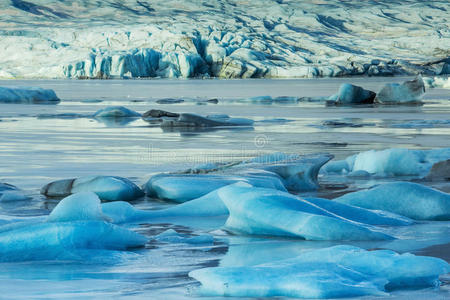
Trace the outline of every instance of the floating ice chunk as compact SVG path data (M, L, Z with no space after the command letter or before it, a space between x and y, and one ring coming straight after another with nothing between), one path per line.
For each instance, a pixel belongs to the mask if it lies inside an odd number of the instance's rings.
M187 113L183 113L176 119L163 119L161 126L164 127L209 127L232 126L253 126L253 120L242 118L219 118L203 117L199 115Z
M333 155L322 154L307 156L291 155L285 154L284 159L280 159L284 154L272 155L272 157L268 156L263 156L259 158L259 161L263 163L259 166L253 166L254 167L277 174L281 177L285 186L288 190L299 191L305 191L317 189L319 185L317 177L321 167L333 158ZM264 164L264 160L268 161L272 159L272 162ZM248 168L252 165L248 163Z
M219 190L218 194L230 212L224 228L235 233L258 235L289 236L312 240L374 240L391 239L388 235L371 230L363 224L350 221L288 193L264 188L246 187L228 186Z
M450 148L427 150L412 150L406 149L395 148L377 151L373 150L367 151L348 157L344 160L331 162L324 166L325 172L333 173L358 171L361 170L379 176L417 176L427 174L434 163L450 158Z
M41 104L57 104L61 101L56 95L54 91L50 89L44 89L36 87L0 87L0 103L6 103Z
M335 264L322 263L310 264L305 263L301 265L283 266L284 267L273 266L231 267L224 267L208 268L191 271L188 275L201 282L200 295L205 296L221 296L253 298L280 297L305 298L326 298L353 297L369 295L384 295L381 289L384 282L375 282L363 275Z
M450 195L440 191L416 183L404 182L396 182L378 185L370 189L349 193L333 200L338 202L369 209L373 209L382 210L394 213L418 220L450 220Z
M355 206L345 204L335 201L326 199L318 198L308 198L310 197L304 199L304 200L313 204L332 213L342 217L346 219L354 221L371 225L379 225L400 226L409 225L413 224L413 221L405 217L384 211L380 210L371 210L362 208Z
M425 85L429 88L439 88L450 89L450 77L437 77L431 78L433 77L426 77L428 78L424 78Z
M150 196L178 202L183 202L198 198L224 186L239 182L246 182L254 186L265 187L281 190L286 190L280 178L272 176L251 175L243 176L224 175L202 174L160 174L152 177L145 185L145 192Z
M103 214L100 199L96 194L92 192L79 192L63 199L59 202L57 206L53 209L48 218L48 222L64 222L82 220L86 220L109 221L110 219Z
M144 195L141 189L128 179L120 177L110 176L90 176L86 177L82 177L75 179L67 179L55 181L48 184L41 188L41 194L51 197L64 197L77 192L90 191L96 193L102 200L113 201L121 200L124 201L129 201L140 197Z
M161 218L184 217L206 217L223 216L228 215L228 210L227 208L218 195L219 188L199 198L188 201L165 209L157 210L141 210L137 209L127 202L120 201L116 201L102 204L102 209L104 214L111 218L113 223L124 223L142 221L146 220L147 221ZM238 182L231 185L238 186L251 187L251 185L244 182Z
M140 114L125 107L121 106L110 106L112 107L107 107L99 110L95 113L94 114L94 118L137 118L142 116Z
M112 224L98 221L74 221L70 222L41 223L24 226L13 230L5 231L0 233L0 261L11 261L43 260L66 259L72 250L83 249L99 249L122 250L135 247L143 246L147 240L144 236Z
M373 91L366 90L361 87L346 83L341 85L337 94L330 97L329 100L334 102L332 104L339 105L364 104L371 104L374 100L376 95Z
M443 260L431 257L416 256L408 253L400 255L392 251L387 250L367 251L356 247L343 245L303 252L300 256L285 260L279 260L269 263L252 266L219 267L207 268L191 271L188 275L201 282L200 294L207 296L265 297L280 296L303 298L331 298L373 295L382 295L384 291L389 291L395 289L433 287L439 285L439 276L450 272L450 266Z
M160 242L175 243L198 244L213 244L214 240L213 236L205 234L203 235L193 236L189 236L182 234L179 233L172 229L169 229L165 231L152 238Z
M308 298L333 298L372 294L381 294L385 290L409 288L435 287L438 283L439 275L447 273L450 269L446 262L436 258L415 256L410 254L399 255L392 251L381 250L377 251L366 251L359 248L348 246L337 246L306 252L297 258L249 267L227 267L209 268L192 271L189 275L202 282L201 293L205 295L256 297L281 296Z
M72 258L74 252L79 250L96 249L123 250L134 247L143 246L147 240L144 236L104 221L106 218L102 212L99 198L93 193L78 193L62 200L54 209L46 222L39 223L21 222L9 224L0 227L0 261L52 260Z
M375 102L383 104L394 104L409 103L420 102L425 92L425 86L421 76L420 75L413 80L405 82L401 84L393 83L385 85L375 97Z

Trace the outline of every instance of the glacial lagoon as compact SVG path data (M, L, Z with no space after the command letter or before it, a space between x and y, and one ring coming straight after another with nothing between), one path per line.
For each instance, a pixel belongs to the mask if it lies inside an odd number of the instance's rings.
M422 105L394 105L328 106L322 101L313 101L318 97L327 97L335 93L341 84L347 82L378 92L385 83L406 81L407 77L266 80L100 80L28 80L0 81L0 86L37 86L54 90L62 101L56 105L24 104L0 104L0 182L11 184L22 190L25 197L17 201L0 201L0 225L22 222L42 222L57 204L59 198L47 198L40 194L41 187L56 180L98 175L125 177L138 186L143 186L151 176L163 172L174 172L200 166L243 161L259 156L279 152L302 154L328 153L334 156L333 162L364 151L397 148L423 150L450 147L450 93L444 89L427 89ZM96 250L73 258L0 263L0 299L69 299L90 298L139 299L147 297L162 299L192 299L200 296L198 281L188 275L192 271L209 267L239 267L269 264L282 259L292 259L307 251L340 245L349 245L372 251L383 249L404 253L437 257L449 262L450 221L419 221L407 226L383 226L383 233L397 239L361 241L308 241L286 236L264 236L234 235L222 228L228 217L221 215L206 217L170 217L125 224L120 226L147 237L145 247L134 248L129 251ZM201 115L226 115L254 120L252 126L201 128L164 128L138 118L94 118L94 113L109 106L123 106L141 114L153 108L176 113L193 113ZM320 188L316 191L297 192L300 197L335 198L361 189L401 180L417 180L419 176L346 176L341 174L319 172ZM448 274L441 277L441 286L416 289L401 289L378 295L364 297L364 299L414 299L450 297L450 278ZM129 201L138 210L158 210L173 207L178 203L145 197ZM419 183L449 193L450 188L448 181L438 180ZM299 96L301 101L288 101Z

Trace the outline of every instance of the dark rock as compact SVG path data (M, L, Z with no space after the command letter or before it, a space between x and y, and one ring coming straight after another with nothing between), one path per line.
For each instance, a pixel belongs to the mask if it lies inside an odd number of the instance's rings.
M150 117L154 118L169 117L178 117L181 115L179 114L157 109L151 109L143 114L142 117L145 118Z
M428 174L424 179L430 181L450 181L450 159L447 159L449 160L439 162L434 164Z
M163 98L165 99L160 99L156 101L156 103L161 104L172 104L183 103L184 101L183 99L167 98Z

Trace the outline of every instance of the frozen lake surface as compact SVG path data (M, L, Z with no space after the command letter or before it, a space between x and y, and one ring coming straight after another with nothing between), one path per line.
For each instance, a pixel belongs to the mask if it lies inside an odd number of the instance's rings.
M209 162L234 161L278 151L304 154L326 152L340 159L364 150L392 148L425 149L450 147L450 95L447 89L428 90L422 106L388 106L328 107L318 102L305 102L286 104L255 104L243 99L256 96L273 96L319 97L334 94L341 83L349 82L377 92L387 82L403 82L406 78L354 78L299 80L114 80L102 81L30 80L0 81L0 86L35 86L54 89L62 101L57 105L34 105L0 104L0 181L15 185L28 193L33 199L16 203L0 203L0 220L46 216L56 203L39 195L39 188L54 180L92 175L110 175L126 177L141 186L151 175L161 172L178 170ZM223 218L177 219L161 224L141 224L132 229L151 237L168 229L195 235L209 233L215 237L214 245L173 244L153 240L143 249L136 250L141 256L120 261L84 262L46 262L0 263L0 299L76 299L80 298L137 299L148 297L160 299L179 299L196 297L195 292L198 283L187 275L190 270L242 260L260 258L263 263L274 255L289 258L297 255L303 250L340 244L336 242L318 242L271 238L255 238L232 236L217 230L224 222ZM156 108L178 113L187 112L204 115L223 114L255 120L254 127L219 128L198 130L163 129L136 118L128 122L104 121L82 116L68 117L60 114L75 113L90 116L99 109L114 105L120 105L141 113ZM382 248L440 257L450 263L450 222L425 222L404 228L387 229L403 238L392 242L361 242L352 244L368 249ZM352 190L392 179L339 181L319 177L324 186L316 195L330 197L342 190ZM434 297L444 299L450 297L450 279L447 274L440 289L394 292L387 298L421 299ZM144 198L132 203L140 209L154 209L174 205L170 203ZM155 101L163 98L185 99L181 104L160 104ZM449 192L450 184L439 182L433 186ZM217 104L203 102L213 98L219 99Z

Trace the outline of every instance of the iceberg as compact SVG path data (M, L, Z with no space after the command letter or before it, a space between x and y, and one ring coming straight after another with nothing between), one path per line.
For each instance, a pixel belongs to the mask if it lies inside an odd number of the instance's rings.
M330 212L346 219L361 223L372 225L401 226L410 225L414 223L411 219L398 215L381 210L372 210L361 208L357 206L350 205L342 203L337 201L319 198L315 198L305 197L304 200Z
M318 185L317 175L321 167L333 157L327 154L323 154L304 156L294 154L274 153L272 154L264 155L247 161L218 164L209 164L206 166L200 166L177 173L171 174L159 174L151 177L145 185L145 190L146 194L152 197L180 202L188 201L202 196L224 186L241 181L248 183L256 187L265 187L285 191L286 189L296 191L307 191L317 189Z
M425 86L422 78L420 75L413 80L404 82L405 83L399 84L395 83L387 84L378 92L375 98L375 103L386 104L399 104L419 102L422 98L425 91Z
M64 197L78 192L91 191L96 193L102 200L111 201L115 201L119 200L126 201L130 201L138 198L144 196L143 191L131 181L125 178L114 176L88 176L74 179L65 179L52 182L41 188L41 194L42 194L48 197Z
M341 105L367 104L371 104L374 100L376 95L373 91L366 90L361 87L346 83L341 85L337 94L330 96L328 104Z
M139 234L106 222L101 210L100 200L94 193L86 192L76 194L63 199L54 209L46 221L35 223L26 222L12 223L0 226L0 261L4 262L36 260L63 260L76 258L78 252L83 253L87 250L91 250L94 255L96 250L124 250L142 246L147 242L147 238Z
M94 118L138 118L142 116L140 114L125 107L121 106L110 106L112 107L108 107L101 109L94 113Z
M439 88L450 89L450 77L425 77L424 80L425 85L429 88Z
M425 176L429 171L434 163L445 160L450 159L450 148L427 150L413 150L397 148L391 149L366 151L346 158L345 160L333 161L324 166L323 170L327 173L344 173L357 171L361 170L379 176Z
M383 295L392 290L431 287L439 286L439 276L450 272L450 266L443 260L431 257L417 256L407 253L401 255L389 250L383 250L367 251L358 247L342 245L316 250L306 251L297 257L285 260L277 260L269 263L251 266L240 266L212 267L191 271L189 275L202 283L198 293L205 296L263 297L326 298L338 298L371 295Z
M155 197L160 199L171 200L177 202L184 202L201 197L219 188L238 182L245 182L254 186L267 187L280 190L286 190L280 178L272 176L249 175L245 176L219 175L211 174L159 174L150 178L150 179L145 185L145 191L148 196Z
M368 209L375 209L382 210L405 216L412 219L419 220L450 220L450 194L445 193L416 183L406 182L395 182L391 183L381 184L370 189L349 193L333 200L341 203L361 207Z
M161 127L209 127L232 126L253 126L253 120L242 118L237 118L223 117L219 118L215 117L204 117L196 114L186 113L181 113L177 119L169 119L167 118L162 120Z
M264 188L228 186L217 191L219 196L228 209L229 216L223 228L228 231L240 234L295 237L308 240L375 240L392 239L388 235L372 230L377 228L351 221L311 203L285 192Z
M37 87L0 87L0 103L6 103L29 104L59 104L60 100L54 91L50 89L45 89Z
M228 215L228 209L217 194L220 189L217 189L199 198L188 201L165 209L157 210L141 210L137 209L128 202L116 201L102 204L102 212L116 224L137 222L142 221L149 221L162 218L185 217L205 217L224 216ZM251 185L241 182L233 184L236 185Z

